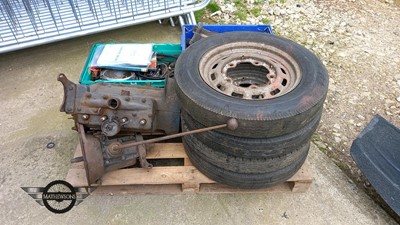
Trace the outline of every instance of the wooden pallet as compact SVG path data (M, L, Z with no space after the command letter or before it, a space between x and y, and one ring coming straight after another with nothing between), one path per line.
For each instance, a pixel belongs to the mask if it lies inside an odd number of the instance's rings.
M204 175L194 167L188 158L184 150L182 143L163 143L161 144L155 144L147 153L147 159L183 159L183 166L170 166L154 167L150 170L139 168L134 168L122 169L109 172L104 175L97 184L91 186L97 187L92 194L104 195L123 194L168 194L191 193L253 193L276 192L306 192L312 182L312 177L307 163L303 165L298 172L284 183L273 187L253 190L235 188L225 185L217 183ZM72 163L67 175L66 180L74 186L84 187L88 186L83 161L76 163ZM78 157L82 155L80 146L78 144L74 157Z

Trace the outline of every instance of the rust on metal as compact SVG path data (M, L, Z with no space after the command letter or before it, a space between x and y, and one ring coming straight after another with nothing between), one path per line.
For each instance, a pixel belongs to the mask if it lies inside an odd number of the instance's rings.
M138 147L139 161L141 165L142 168L147 168L148 170L154 167L153 166L153 165L149 163L146 159L146 153L147 155L146 146L144 144L136 146ZM139 141L143 141L143 137L141 135L137 135L136 137L136 141L141 142Z
M99 140L91 135L86 135L84 128L82 124L77 124L79 135L80 133L80 141L83 159L84 159L84 165L86 173L87 179L89 185L93 183L99 179L105 172L103 157Z
M57 78L63 85L64 89L64 98L60 110L62 112L73 115L75 122L81 124L87 129L92 129L99 130L103 127L103 132L109 134L108 136L116 135L119 131L134 133L160 133L171 134L179 132L179 121L180 105L175 92L173 79L167 79L165 88L146 87L131 85L97 83L89 86L85 85L76 84L72 82L63 74L59 74ZM128 122L121 122L123 117ZM113 126L109 126L111 122Z

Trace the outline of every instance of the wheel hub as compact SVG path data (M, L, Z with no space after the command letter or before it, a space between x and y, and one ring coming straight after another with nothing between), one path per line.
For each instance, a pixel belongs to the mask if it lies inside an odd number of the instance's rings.
M272 46L262 45L258 43L242 42L237 43L222 45L205 54L200 61L199 69L202 79L213 89L225 95L241 99L254 100L272 99L287 94L297 86L301 79L301 74L298 66L294 59L282 51Z

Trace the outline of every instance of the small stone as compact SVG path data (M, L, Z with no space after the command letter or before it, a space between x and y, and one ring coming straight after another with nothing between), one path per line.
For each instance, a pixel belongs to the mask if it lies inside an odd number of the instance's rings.
M352 119L351 119L348 121L350 124L354 124L356 122Z
M368 97L372 94L369 92L362 92L361 95L363 97Z
M319 141L316 141L313 143L319 147L327 148L326 147L326 146L323 142Z
M357 115L357 119L358 118L362 120L365 120L365 117L361 115Z
M389 99L385 99L385 103L388 104L393 104L396 102L394 101Z
M392 116L394 114L388 111L386 111L386 115Z
M219 10L215 12L210 15L211 16L213 16L218 15L218 16L222 14L223 13Z
M361 127L362 125L362 123L357 123L356 125L357 127Z
M395 99L399 102L400 102L400 96Z
M275 20L273 24L274 26L279 24L282 23L282 19L278 19L276 20Z
M342 141L341 138L337 137L333 138L335 139L335 142L340 143Z
M259 22L254 18L249 18L248 21L252 24L256 24Z
M347 54L344 52L340 52L336 54L338 55L336 56L343 57L347 57Z
M333 135L337 137L340 137L342 135L340 133L334 132L333 131Z
M339 124L334 124L334 128L338 130L340 130L340 128L341 128Z
M330 81L329 87L327 87L334 91L335 89L336 91L336 86L334 85L332 81Z

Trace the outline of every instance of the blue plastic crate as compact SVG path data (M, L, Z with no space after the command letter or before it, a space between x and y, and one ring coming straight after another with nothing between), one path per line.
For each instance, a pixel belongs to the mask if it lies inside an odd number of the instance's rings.
M210 31L215 32L222 33L226 32L243 31L259 32L263 32L267 34L273 34L272 27L269 25L222 25L218 24L216 25L203 25L203 28ZM183 52L187 47L187 44L189 41L193 36L193 29L195 25L184 25L185 26L182 26L181 43L181 47Z

